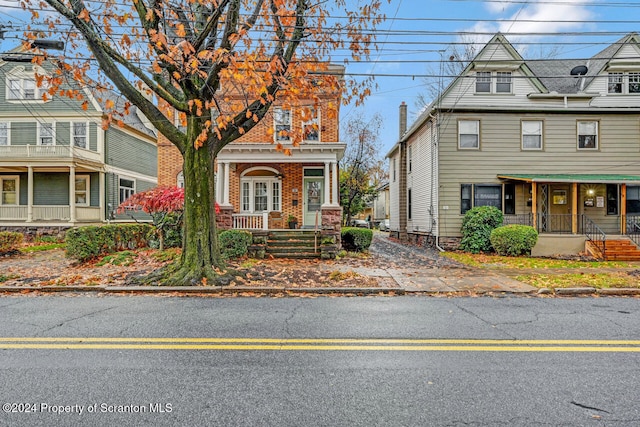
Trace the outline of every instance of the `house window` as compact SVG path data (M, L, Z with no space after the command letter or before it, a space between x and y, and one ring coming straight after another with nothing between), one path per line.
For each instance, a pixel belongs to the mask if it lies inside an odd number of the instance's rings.
M317 110L314 108L305 108L302 112L303 116L302 127L303 132L304 140L309 141L319 141L320 137L319 116Z
M640 214L640 186L627 186L626 210L627 214Z
M618 199L619 201L618 192L618 184L606 184L607 206L607 215L618 215Z
M476 93L491 93L491 72L476 72Z
M598 150L598 121L582 121L578 123L578 149L585 150Z
M184 188L185 184L184 179L184 175L183 171L180 171L177 176L176 179L176 186L179 188Z
M80 123L74 122L71 127L73 146L81 148L87 148L87 127L88 129L87 123Z
M411 220L412 218L412 189L410 188L408 189L407 198L407 203L408 220Z
M640 73L635 72L633 73L629 73L629 82L628 89L629 93L640 93Z
M0 188L1 190L0 205L18 205L19 185L19 176L0 176Z
M522 121L521 125L522 127L522 150L541 150L543 146L543 132L542 134L543 126L543 122L539 120L534 121Z
M480 122L477 120L461 120L458 122L459 142L459 149L479 149L479 126Z
M254 212L262 212L267 210L268 206L268 199L267 182L254 182Z
M461 184L461 214L465 214L469 210L474 207L485 206L494 206L502 211L502 185L486 184Z
M608 93L623 93L623 83L624 73L609 73L608 78Z
M4 123L0 122L0 146L6 146L10 145L9 142L9 123Z
M250 183L248 182L243 182L242 185L242 210L245 211L250 211Z
M55 140L54 123L38 123L38 145L55 145Z
M122 203L135 193L135 182L136 181L124 178L119 178L119 203Z
M275 141L290 141L291 121L291 114L290 110L286 110L279 107L275 107L274 110L275 132Z
M7 89L6 100L42 100L42 95L48 91L48 86L44 84L47 80L43 81L43 84L39 89L36 85L35 79L29 78L10 77L7 81Z
M89 192L90 188L90 179L89 175L77 175L75 181L75 203L78 205L82 205L89 206L90 196Z
M252 175L247 175L241 179L241 194L240 196L242 212L251 212L256 213L281 210L281 182L276 176Z
M496 93L511 93L511 84L512 72L497 72Z
M272 211L280 211L281 209L280 203L281 199L281 197L280 182L272 182Z

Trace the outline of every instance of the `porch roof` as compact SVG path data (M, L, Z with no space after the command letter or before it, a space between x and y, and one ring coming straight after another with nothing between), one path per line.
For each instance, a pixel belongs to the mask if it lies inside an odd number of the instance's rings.
M526 182L547 183L587 183L620 184L640 184L640 175L608 174L499 174L496 176L500 179L522 181Z

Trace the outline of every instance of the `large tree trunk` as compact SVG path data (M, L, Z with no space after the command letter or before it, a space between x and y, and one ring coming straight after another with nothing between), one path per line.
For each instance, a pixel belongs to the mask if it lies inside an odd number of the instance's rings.
M205 279L210 284L215 284L221 270L225 270L225 265L218 247L215 216L214 169L215 157L205 146L197 149L190 143L184 154L183 172L185 181L185 202L183 240L183 251L178 268L168 276L164 283L170 285L198 285Z

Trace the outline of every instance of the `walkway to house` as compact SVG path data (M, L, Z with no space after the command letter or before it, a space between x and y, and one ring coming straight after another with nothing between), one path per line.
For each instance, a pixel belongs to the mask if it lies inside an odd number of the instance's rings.
M385 233L375 232L374 237L370 250L372 257L360 266L353 264L339 267L344 271L353 271L364 276L376 277L387 283L391 282L409 292L475 292L479 293L496 292L525 293L533 292L538 289L513 279L484 269L479 269L467 266L445 257L441 256L437 250L409 245L402 244L389 238Z

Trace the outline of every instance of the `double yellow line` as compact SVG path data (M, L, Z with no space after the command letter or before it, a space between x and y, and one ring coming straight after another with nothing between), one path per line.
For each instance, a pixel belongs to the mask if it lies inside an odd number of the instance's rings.
M640 352L640 340L517 340L467 339L322 339L303 338L291 339L267 338L193 338L95 337L0 337L0 349L50 349L73 350L198 350L221 351L422 351L427 352L444 351L467 352L590 352L629 353Z

